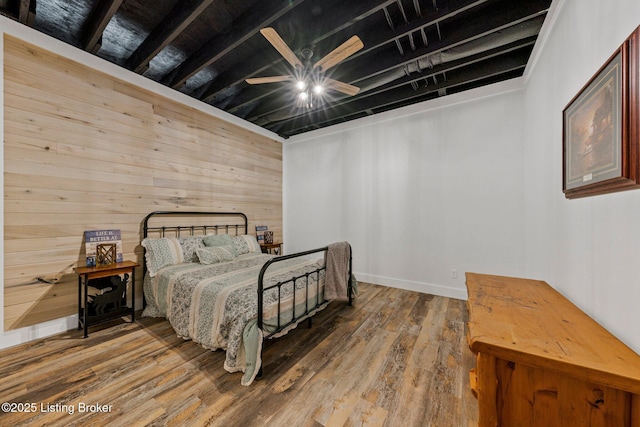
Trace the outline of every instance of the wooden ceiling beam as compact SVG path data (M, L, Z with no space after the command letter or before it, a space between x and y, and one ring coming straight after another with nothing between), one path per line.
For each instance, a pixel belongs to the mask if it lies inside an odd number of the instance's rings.
M474 55L448 63L438 65L431 68L424 69L419 73L412 73L401 78L363 93L360 98L371 96L409 84L420 84L427 79L441 74L445 74L462 68L471 66L477 63L502 56L506 56L518 50L525 48L532 48L538 36L532 36L491 50L486 52L478 53ZM331 105L339 105L344 102L342 100ZM351 98L345 98L344 101L348 102Z
M377 28L371 28L360 36L365 41L365 49L352 56L350 59L354 59L373 50L390 43L395 43L396 40L409 36L415 32L422 30L426 30L447 20L453 18L457 15L482 6L490 0L462 0L441 8L434 12L423 15L422 19L417 19L401 26L397 27L393 30L389 29L382 31Z
M497 34L501 31L531 20L538 20L541 26L547 11L544 1L531 1L517 8L501 7L489 14L474 15L465 21L465 25L456 27L448 32L447 37L441 40L435 40L428 45L406 53L399 62L396 51L379 54L379 49L374 50L367 48L370 44L378 48L395 41L399 35L386 39L382 38L374 32L369 32L362 37L366 47L363 51L356 53L340 70L343 75L350 76L350 82L355 83L373 76L410 63L426 56L463 45L493 34ZM360 57L365 64L376 64L365 68L358 60ZM370 57L364 58L366 54L375 55L375 59Z
M82 47L87 51L94 53L100 49L100 42L104 30L113 16L115 15L123 0L98 0L87 21L83 27Z
M32 27L34 23L36 14L36 0L19 0L18 21L23 24L25 24Z
M137 73L141 73L148 68L148 62L167 46L215 1L213 0L185 0L177 3L166 17L154 29L138 47L126 61L125 66L129 69Z
M212 38L181 64L162 78L162 82L177 90L184 85L188 79L234 49L268 25L304 2L304 0L261 0L257 5L252 7L234 22L233 30L226 34L218 34Z

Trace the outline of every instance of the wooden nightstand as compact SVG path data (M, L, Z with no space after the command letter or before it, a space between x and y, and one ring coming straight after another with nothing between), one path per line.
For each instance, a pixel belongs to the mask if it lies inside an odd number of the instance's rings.
M266 253L278 255L282 255L282 242L276 242L272 243L260 243L260 246L263 253Z
M78 275L78 330L84 329L84 338L88 337L88 324L96 324L126 315L131 315L131 323L135 322L135 269L139 264L130 260L105 266L81 267L73 268ZM113 278L115 288L103 294L95 296L92 305L93 312L89 314L88 291L89 281L96 279L119 276L124 275L120 280ZM127 307L127 285L130 276L132 307Z

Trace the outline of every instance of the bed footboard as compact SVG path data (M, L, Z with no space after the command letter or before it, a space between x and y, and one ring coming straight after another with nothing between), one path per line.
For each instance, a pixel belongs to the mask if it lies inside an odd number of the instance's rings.
M272 289L277 289L278 297L277 327L274 331L264 334L264 340L277 334L292 325L297 324L300 320L310 316L312 312L327 303L324 298L321 300L316 296L315 304L309 304L309 286L315 286L319 288L320 284L319 278L322 271L326 271L326 265L319 265L317 269L299 276L296 276L270 286L265 287L264 282L265 273L272 264L295 258L322 252L326 253L329 247L325 247L277 257L268 260L263 266L259 274L258 281L258 314L257 325L259 329L264 331L264 293ZM297 283L301 280L303 281L305 289L305 309L303 313L293 313L291 321L282 321L280 300L281 288L291 282L295 290ZM352 275L352 257L350 248L348 280L347 290L348 298L348 305L352 305L353 292ZM315 276L315 284L309 282L309 278ZM293 294L293 306L296 307L295 296L295 291ZM315 296L319 294L319 289L315 288Z

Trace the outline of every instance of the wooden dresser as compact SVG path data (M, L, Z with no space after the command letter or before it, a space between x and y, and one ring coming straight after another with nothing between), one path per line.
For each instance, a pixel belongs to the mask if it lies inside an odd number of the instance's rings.
M601 326L543 281L466 273L469 312L468 343L477 358L476 370L471 372L471 383L479 402L479 426L496 426L517 427L540 426L546 427L557 426L640 427L640 356L622 343Z

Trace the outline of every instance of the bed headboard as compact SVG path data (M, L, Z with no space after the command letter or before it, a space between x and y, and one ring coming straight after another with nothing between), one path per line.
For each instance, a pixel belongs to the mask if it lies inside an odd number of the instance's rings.
M188 211L155 211L147 215L142 222L142 239L148 238L175 237L184 237L196 235L219 234L231 234L235 235L248 234L248 220L246 214L239 212L210 212ZM146 251L143 246L143 281L146 274L147 269L146 258ZM143 294L143 307L147 305Z
M144 219L142 225L142 229L143 239L147 237L159 238L162 237L182 237L194 235L219 234L232 234L237 235L248 234L248 220L246 214L239 212L209 212L187 211L155 211L147 215Z

